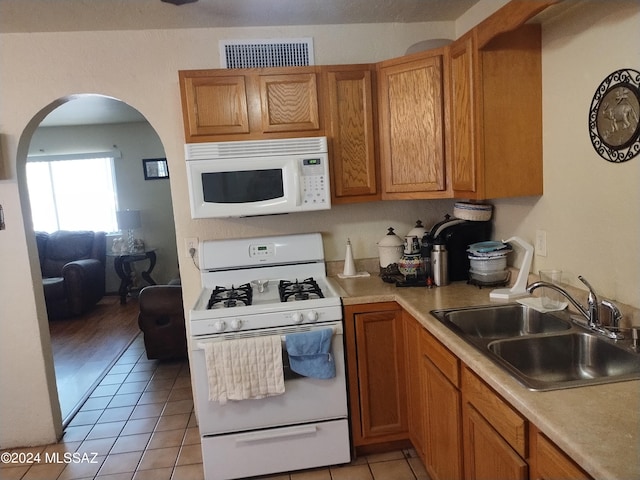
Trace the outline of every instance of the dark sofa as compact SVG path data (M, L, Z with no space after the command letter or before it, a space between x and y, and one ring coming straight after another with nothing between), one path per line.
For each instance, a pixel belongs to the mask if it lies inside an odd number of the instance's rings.
M36 232L36 239L42 276L47 312L50 319L57 319L80 315L92 309L95 305L105 294L105 276L106 236L104 232L82 231L65 231L61 230L50 234L45 232Z
M146 353L148 359L174 359L187 357L187 343L185 325L185 318L183 306L182 286L175 285L161 285L147 286L140 291L139 298L139 312L138 321L139 327L143 333Z

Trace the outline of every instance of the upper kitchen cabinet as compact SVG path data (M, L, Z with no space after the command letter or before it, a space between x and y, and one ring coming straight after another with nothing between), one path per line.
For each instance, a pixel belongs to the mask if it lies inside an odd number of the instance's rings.
M253 140L273 138L319 136L324 135L319 96L318 74L316 67L293 67L284 69L230 69L179 71L186 143L217 141Z
M304 70L297 74L289 71L285 73L258 74L261 104L261 131L266 133L285 132L318 132L321 126L318 95L317 75L315 71L308 71Z
M530 1L511 2L452 44L449 51L451 79L450 97L451 115L450 135L452 148L451 163L451 177L454 196L460 198L481 199L522 196L541 195L543 190L542 167L542 97L541 74L541 36L540 25L523 23L556 1Z
M444 92L449 80L444 73L448 67L443 48L379 63L380 160L382 173L382 199L414 199L451 197L451 193L447 189L445 162L446 156L445 128L448 113L444 99Z
M327 135L330 139L332 199L332 203L347 203L376 200L380 199L376 131L377 121L375 95L375 65L325 66L323 76L326 80L326 106L327 118L326 125Z
M180 71L179 75L182 101L185 136L188 143L200 141L205 137L209 138L215 136L233 134L249 134L249 118L246 79L243 75L236 75L229 72L225 75L212 75L212 71Z

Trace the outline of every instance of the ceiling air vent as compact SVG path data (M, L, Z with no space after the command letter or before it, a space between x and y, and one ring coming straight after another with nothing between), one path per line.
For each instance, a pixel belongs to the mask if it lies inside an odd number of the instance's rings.
M220 55L222 68L255 68L301 66L314 65L312 38L301 38L297 39L245 40L220 40Z

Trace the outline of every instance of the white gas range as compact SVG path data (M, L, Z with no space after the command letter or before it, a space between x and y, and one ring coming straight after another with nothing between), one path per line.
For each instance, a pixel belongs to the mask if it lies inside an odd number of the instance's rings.
M326 278L322 238L319 233L242 239L205 241L200 244L199 259L203 289L189 315L197 413L202 442L205 477L210 480L231 479L350 462L350 455L343 339L341 299ZM247 338L268 335L279 335L284 339L287 334L312 331L327 328L333 329L331 344L337 375L329 380L295 376L287 378L287 359L283 363L285 374L285 394L273 397L235 401L222 405L209 401L207 368L202 342Z

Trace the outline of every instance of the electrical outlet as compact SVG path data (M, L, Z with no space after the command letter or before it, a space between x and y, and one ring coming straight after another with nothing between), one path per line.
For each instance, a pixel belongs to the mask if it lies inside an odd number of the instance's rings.
M547 232L543 230L537 230L536 232L535 247L535 251L536 255L544 257L548 256L547 255Z
M185 255L188 257L193 257L198 248L198 238L196 237L187 237L189 238L185 238Z

